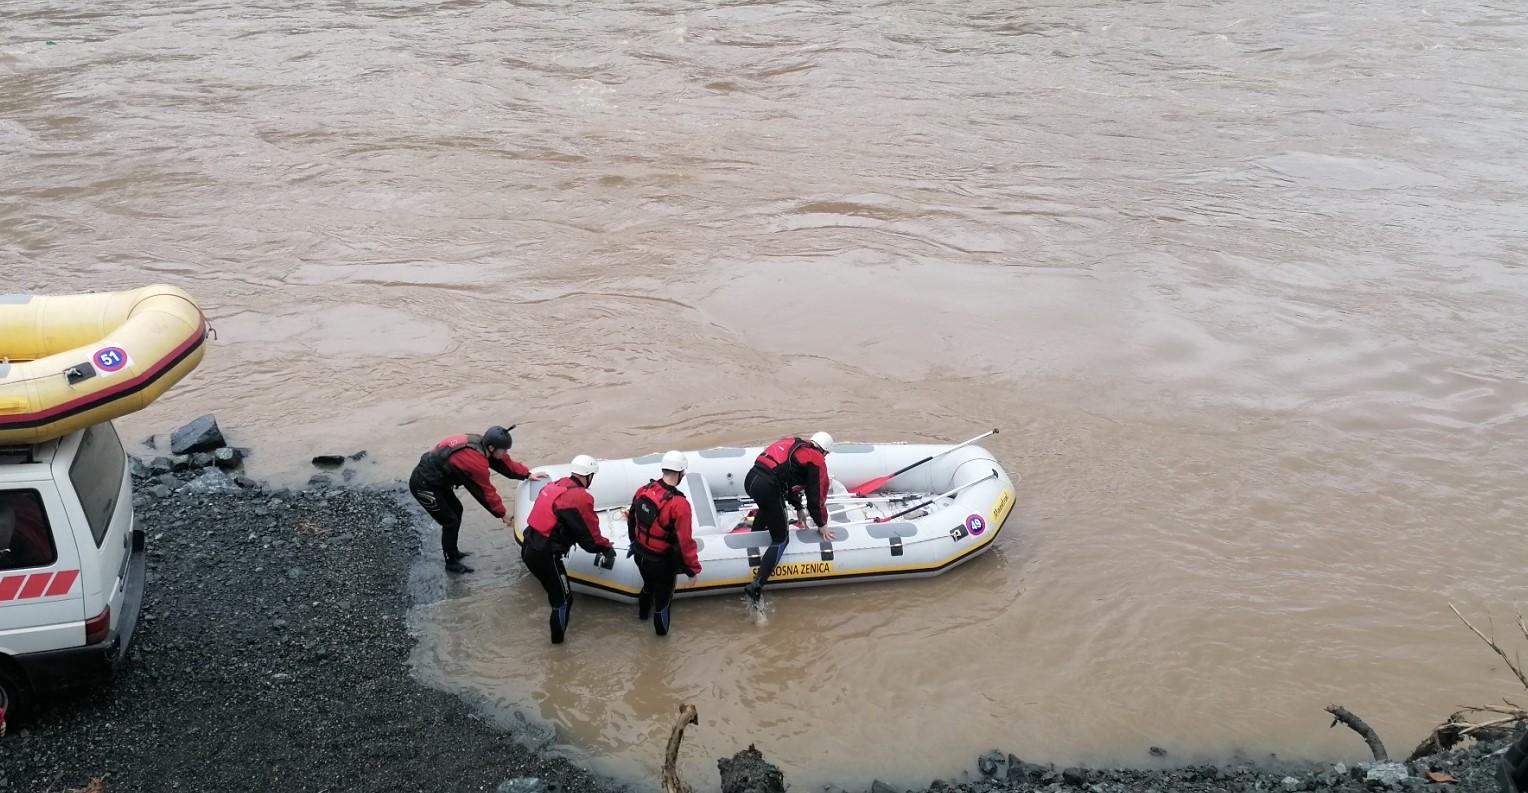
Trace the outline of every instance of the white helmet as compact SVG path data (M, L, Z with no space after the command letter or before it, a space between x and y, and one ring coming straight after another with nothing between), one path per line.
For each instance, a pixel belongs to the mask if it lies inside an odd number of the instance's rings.
M597 461L589 455L577 455L571 462L571 469L572 473L585 476L592 476L597 473L599 466Z
M688 465L687 457L681 452L676 450L672 450L665 453L662 458L661 465L661 469L665 471L686 472Z
M819 431L811 436L810 442L817 446L824 452L831 452L833 449L834 441L831 435L826 432Z

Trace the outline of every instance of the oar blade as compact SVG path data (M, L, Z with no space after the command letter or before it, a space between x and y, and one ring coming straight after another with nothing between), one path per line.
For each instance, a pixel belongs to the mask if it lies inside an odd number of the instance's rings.
M886 475L866 482L854 488L850 492L856 496L866 496L878 490L889 482L896 475Z

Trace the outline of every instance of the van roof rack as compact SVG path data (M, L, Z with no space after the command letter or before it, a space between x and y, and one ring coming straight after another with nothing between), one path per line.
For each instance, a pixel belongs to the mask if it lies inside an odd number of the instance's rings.
M0 445L0 463L19 464L26 464L38 462L35 456L35 447L31 445L14 445L8 446Z

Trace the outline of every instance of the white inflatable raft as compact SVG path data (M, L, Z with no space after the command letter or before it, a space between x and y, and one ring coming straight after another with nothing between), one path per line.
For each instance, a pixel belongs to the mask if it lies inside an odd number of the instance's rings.
M826 542L816 529L793 529L791 540L767 587L771 590L860 581L936 576L990 549L1014 507L1016 486L991 453L977 445L965 446L898 476L867 498L854 498L848 490L929 456L949 451L953 445L871 444L838 443L827 458L832 485L828 506L833 542ZM762 447L688 451L690 469L680 487L691 500L702 572L693 583L681 575L676 598L739 592L751 579L770 538L767 532L748 530L747 516L753 505L743 489L743 481ZM591 489L603 533L619 551L612 569L597 567L594 556L575 547L564 562L574 591L634 603L642 582L628 551L625 512L636 489L659 476L660 453L631 459L602 460ZM517 492L514 531L517 542L523 541L525 521L542 486L569 474L568 464L534 468L549 474L552 480L522 482Z

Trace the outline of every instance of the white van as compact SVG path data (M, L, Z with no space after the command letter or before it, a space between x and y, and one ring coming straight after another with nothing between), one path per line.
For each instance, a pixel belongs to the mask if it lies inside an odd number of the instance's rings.
M0 704L8 721L25 712L30 702L47 692L108 678L121 664L132 638L142 600L144 581L144 536L135 523L126 453L113 426L108 421L35 446L0 447Z

